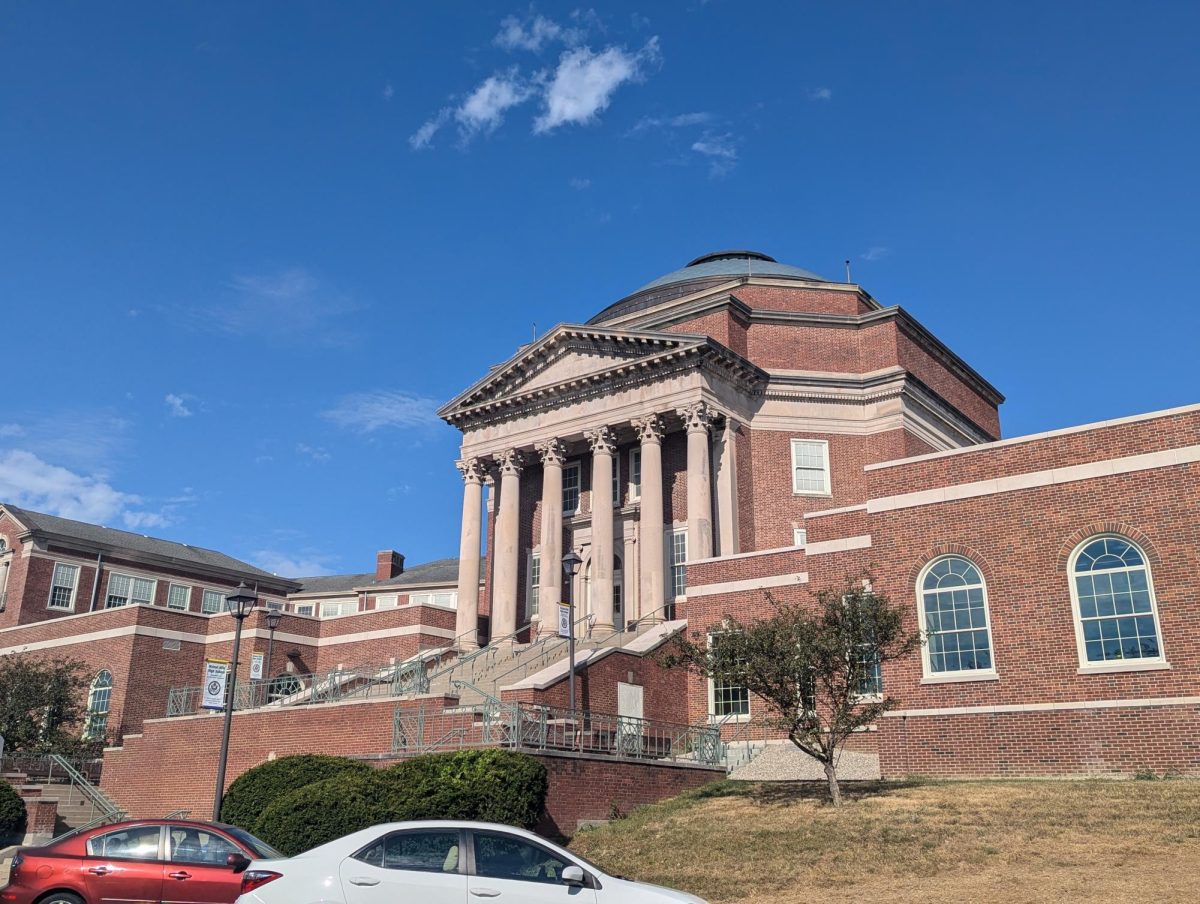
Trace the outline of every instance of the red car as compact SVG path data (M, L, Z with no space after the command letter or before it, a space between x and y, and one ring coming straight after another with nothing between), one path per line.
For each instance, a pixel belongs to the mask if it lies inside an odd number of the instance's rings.
M230 825L184 820L143 820L104 825L62 839L44 847L19 849L11 864L9 884L0 889L0 904L159 904L165 901L181 904L232 904L240 894L242 872L251 860L284 856L242 829Z

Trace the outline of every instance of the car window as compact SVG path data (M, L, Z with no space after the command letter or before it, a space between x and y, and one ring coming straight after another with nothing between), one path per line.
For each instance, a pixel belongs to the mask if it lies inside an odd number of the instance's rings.
M230 835L250 850L256 859L287 859L285 855L255 836L238 827L225 825L223 829Z
M89 839L87 843L87 851L90 856L143 860L157 860L159 855L160 826L154 825L133 827L100 835Z
M518 837L498 834L474 833L475 872L477 876L492 878L559 884L563 869L572 864L554 855L544 848Z
M389 835L355 855L356 859L380 868L428 872L454 873L459 871L460 855L460 837L458 831L430 831L426 832L406 832Z
M180 826L170 826L168 830L169 850L169 858L172 862L205 865L225 866L229 855L234 853L244 856L239 848L229 840L218 834L194 827Z

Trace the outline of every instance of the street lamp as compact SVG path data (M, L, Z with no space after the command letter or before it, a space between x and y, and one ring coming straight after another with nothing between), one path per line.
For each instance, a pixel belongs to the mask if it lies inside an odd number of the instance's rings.
M246 586L244 582L240 582L237 588L226 597L226 608L236 621L236 626L229 686L225 709L225 716L222 740L219 757L213 819L219 822L224 790L224 786L233 711L236 703L236 686L241 634L244 620L250 615L257 600L256 594Z
M569 685L569 702L572 724L576 717L575 656L575 610L573 588L573 580L582 562L582 558L572 549L562 559L562 567L565 577L565 589L568 600L568 617L569 625L568 629Z
M266 621L269 632L269 642L264 673L266 677L266 702L271 703L271 669L274 634L283 619L283 611L271 608L266 615Z

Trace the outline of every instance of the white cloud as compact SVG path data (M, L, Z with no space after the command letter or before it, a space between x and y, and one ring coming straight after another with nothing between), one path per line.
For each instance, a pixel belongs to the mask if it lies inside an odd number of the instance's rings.
M8 423L0 424L0 438L19 437L25 435L25 429L18 424Z
M391 101L395 94L395 89L391 83L387 83L382 91L382 96L385 101Z
M541 134L567 124L583 124L594 121L609 105L613 95L622 84L643 79L644 67L661 59L657 37L652 37L637 53L631 53L614 45L597 54L585 46L564 52L553 75L546 86L544 96L544 111L534 122L534 132Z
M308 458L314 462L319 463L324 463L332 460L332 455L323 448L319 447L314 447L304 443L298 443L296 447L297 453Z
M877 261L886 258L892 254L892 249L884 246L872 246L866 251L859 255L861 259L867 261Z
M714 118L713 114L705 111L696 111L666 117L644 116L630 129L627 135L632 135L652 129L679 129L710 123Z
M320 555L305 555L297 556L272 550L258 550L249 557L251 562L261 568L274 574L286 577L308 577L332 574L334 570L329 567L330 558Z
M565 28L547 17L531 12L523 21L515 16L508 16L500 22L500 30L492 40L495 45L509 52L518 51L540 52L546 45L560 41L569 45L577 43L583 38L584 32L578 28Z
M193 412L187 405L185 399L187 397L172 393L168 393L164 400L168 408L168 413L173 417L179 417L184 418L192 416Z
M730 133L716 134L706 132L701 138L693 143L692 150L708 160L710 168L710 176L717 177L725 175L736 165L738 154L734 136Z
M22 449L0 450L0 499L19 506L67 518L108 525L120 522L130 528L165 526L169 522L163 514L139 510L144 502L141 496L117 490L101 476L84 475L45 461L33 453Z
M446 107L441 110L432 118L421 125L408 139L409 143L413 150L420 150L430 147L432 140L436 134L448 121L453 111L450 107Z
M304 267L294 267L272 272L235 275L229 284L227 298L191 312L196 323L203 327L239 337L261 336L290 342L311 341L321 345L342 347L352 344L357 335L352 327L342 325L348 316L359 311L361 307L347 296L324 284Z
M459 125L463 140L467 141L479 132L490 133L500 125L507 110L524 102L532 96L533 89L523 81L515 67L505 72L492 75L479 84L455 111L454 116Z
M573 177L567 181L570 187L578 191L582 191L588 189L591 185L591 179L580 177Z
M833 94L831 89L827 87L816 87L808 90L807 95L810 100L817 101L831 101Z
M437 403L433 400L401 391L377 390L347 395L333 408L324 412L322 416L342 427L369 433L382 428L393 427L399 428L426 427L439 422L436 415Z

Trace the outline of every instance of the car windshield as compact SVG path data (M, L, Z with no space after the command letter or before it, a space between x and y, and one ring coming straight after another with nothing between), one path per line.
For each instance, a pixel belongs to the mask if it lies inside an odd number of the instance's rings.
M260 839L240 828L228 825L223 827L228 833L252 851L257 859L287 859L285 855Z

